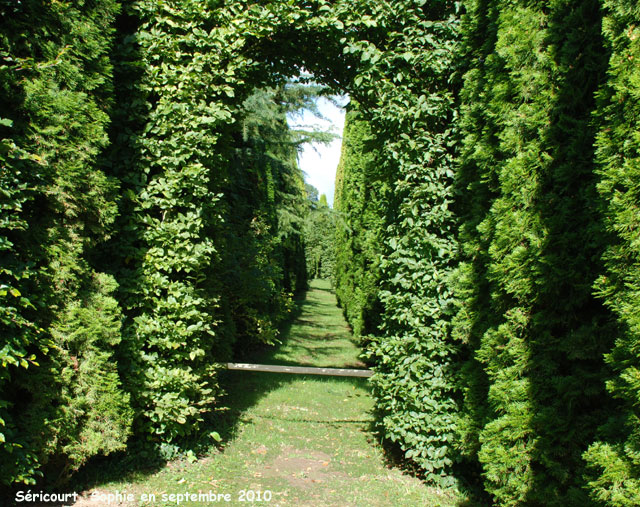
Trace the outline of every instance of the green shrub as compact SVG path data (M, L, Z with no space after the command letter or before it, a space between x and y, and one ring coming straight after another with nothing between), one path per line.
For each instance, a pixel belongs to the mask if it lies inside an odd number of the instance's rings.
M222 283L214 277L220 265L220 253L214 240L222 231L220 180L216 170L224 160L216 151L217 141L228 133L228 129L218 129L231 117L230 104L216 101L229 87L218 72L203 73L203 68L218 69L225 52L219 52L219 39L202 31L214 14L209 6L198 2L164 3L141 1L126 3L119 24L119 41L116 50L116 93L119 98L111 133L113 141L108 160L110 172L122 182L118 232L109 251L109 261L120 287L118 296L123 305L125 318L122 342L118 352L119 366L135 412L134 432L152 442L174 443L197 434L220 393L216 378L214 361L229 349L230 334L220 324Z
M3 204L2 209L2 301L2 336L8 338L4 346L0 387L4 440L1 474L3 483L32 482L44 464L58 469L55 477L63 478L92 456L123 448L128 435L131 415L127 396L122 390L111 348L120 341L120 309L111 295L115 284L92 265L92 250L107 238L116 212L114 197L118 184L99 169L99 160L107 141L108 110L113 99L112 71L109 59L117 4L113 1L47 3L30 0L2 4L0 8L3 26L0 44L3 52L1 109L13 124L2 143ZM88 327L88 323L100 323L100 327Z
M601 357L616 335L610 314L592 294L592 284L602 268L600 257L608 240L598 211L597 178L593 157L593 128L594 92L604 76L605 54L599 32L600 16L598 1L523 2L469 2L463 26L465 75L461 98L461 124L463 136L458 183L463 263L458 272L459 309L453 332L463 345L460 387L465 396L459 426L459 449L470 461L479 460L484 487L500 505L575 505L588 501L584 490L582 453L593 439L599 423L611 407L603 389L607 371Z
M637 62L640 57L640 8L636 3L612 0L604 2L605 12L603 31L608 48L611 52L607 82L599 91L599 107L597 116L600 127L596 142L597 150L596 156L601 178L598 189L607 206L605 210L607 228L615 238L608 247L604 257L607 270L596 282L597 294L617 316L621 326L612 349L606 356L606 361L616 375L607 382L608 391L620 404L610 416L602 429L601 440L593 444L585 455L588 466L588 486L592 499L602 505L616 506L640 504L640 426L637 416L637 404L640 397L638 345L640 338L640 300L637 288L640 283L640 257L638 223L638 206L640 199L639 117L640 73Z
M389 186L389 195L386 199L380 286L381 315L379 328L371 338L368 355L374 362L375 373L371 380L384 435L400 447L408 460L417 466L431 483L443 485L453 484L455 414L457 410L454 376L456 345L450 340L449 323L452 315L454 297L450 287L449 277L456 260L455 220L450 205L453 199L452 179L454 175L455 118L454 85L451 74L458 34L458 23L455 4L446 2L428 4L401 2L393 6L403 28L389 29L389 39L379 52L368 46L364 51L371 55L373 69L365 74L373 103L362 102L366 118L381 149L377 161Z
M305 258L307 265L307 274L310 279L318 278L323 279L333 279L335 267L335 232L336 226L335 211L328 206L326 195L322 194L317 202L310 201L310 209L305 221L304 230L305 252Z
M55 374L56 381L60 384L57 402L65 406L55 424L59 451L65 458L65 466L72 472L92 456L124 449L130 431L133 413L129 405L129 395L123 392L113 351L121 341L121 310L112 295L116 288L115 280L110 275L100 274L95 277L87 295L69 304L62 315L51 325L51 332L55 343L60 344L56 357Z
M278 340L280 324L290 316L294 295L306 287L306 268L304 255L300 255L303 248L304 220L307 212L303 176L297 164L297 139L286 123L286 112L297 107L298 88L291 86L277 88L257 89L245 100L240 111L241 119L237 124L241 132L235 136L235 152L227 167L228 180L223 189L225 205L225 246L218 249L222 252L222 269L220 276L225 288L223 302L229 307L235 333L235 352L239 353L260 344L274 345Z
M385 222L385 200L389 191L388 185L383 179L379 152L369 125L363 118L356 103L351 101L345 121L341 157L336 176L335 207L338 213L335 237L336 273L336 295L340 306L356 337L360 337L375 332L380 321L379 285L381 276L380 263Z
M243 18L233 7L197 2L168 2L143 1L127 4L122 18L116 77L120 106L115 112L109 161L111 171L123 184L118 233L113 242L111 259L125 313L124 338L119 351L120 366L136 415L134 431L156 445L187 445L200 434L206 415L211 414L221 393L216 374L216 361L225 361L259 344L276 342L279 323L290 313L293 294L307 285L301 233L306 205L302 175L296 163L296 141L286 125L285 112L295 100L256 70L259 64L240 52L250 29L241 37ZM231 29L230 22L240 23Z

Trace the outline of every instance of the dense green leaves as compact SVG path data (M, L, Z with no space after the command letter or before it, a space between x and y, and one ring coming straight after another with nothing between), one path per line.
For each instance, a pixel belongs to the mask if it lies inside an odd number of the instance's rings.
M592 124L595 91L604 74L605 55L599 31L600 11L596 1L518 2L469 2L464 24L464 82L461 105L462 146L459 177L463 265L459 268L458 287L460 306L453 331L463 345L464 359L460 384L465 396L459 432L462 453L481 464L484 486L501 505L537 504L566 505L586 502L581 455L594 437L599 423L609 409L603 386L607 373L602 359L615 333L610 313L592 296L592 285L601 269L601 256L608 239L598 212L597 179L593 157L594 130Z
M248 60L238 53L244 42L229 26L235 16L233 8L220 9L197 2L143 2L129 4L124 26L135 26L133 34L123 33L119 52L127 56L118 66L118 96L128 97L116 115L111 169L124 183L118 237L114 240L120 258L117 271L126 317L121 365L137 416L135 430L155 443L175 443L199 435L206 415L211 412L220 393L215 374L215 360L221 361L258 343L273 343L277 338L277 326L290 310L293 293L307 285L301 238L302 219L306 209L302 176L296 164L296 140L287 128L285 116L289 102L305 101L297 95L290 100L284 91L260 90L252 94L258 83L246 84L242 74L252 70Z
M385 232L380 299L384 308L380 330L370 349L370 354L376 361L376 373L372 380L385 432L390 439L399 443L406 455L424 471L430 481L444 485L453 483L450 473L454 457L451 443L455 426L454 417L456 406L454 395L453 364L455 349L449 338L448 324L452 310L453 295L447 282L457 249L454 237L454 223L451 209L453 165L452 149L454 97L449 75L457 37L455 5L444 2L417 9L410 5L400 7L408 18L405 23L412 28L403 30L403 40L388 50L380 66L387 74L383 82L393 82L392 87L381 87L383 91L379 98L380 118L372 121L378 138L385 136L382 165L385 170L391 170L392 192L387 211L388 226ZM411 62L411 71L406 70L400 84L395 64L408 58ZM378 76L372 76L372 83L379 83Z
M198 35L211 14L206 7L142 1L125 6L125 20L138 24L135 35L122 33L118 52L124 55L117 68L119 107L115 114L111 169L123 182L119 234L114 243L121 265L116 272L126 316L120 366L136 415L135 431L154 441L170 442L196 432L217 396L212 354L214 339L219 333L215 316L219 286L208 284L208 276L216 259L216 249L211 236L221 219L216 219L215 205L221 197L214 191L215 177L210 172L215 161L214 146L220 137L215 127L230 117L229 107L213 102L209 99L225 93L225 80L217 75L202 76L203 66L216 66L223 55Z
M381 308L379 298L380 264L386 212L385 207L389 186L384 180L384 176L379 159L379 148L374 145L371 129L358 111L356 103L351 101L345 121L341 158L336 174L335 207L338 213L335 240L336 272L336 293L338 301L356 337L375 332L380 321Z
M640 397L638 344L640 339L640 302L638 291L640 281L639 220L638 205L640 198L640 153L639 122L640 72L637 62L640 57L640 33L638 27L640 8L634 2L606 1L606 15L603 22L605 39L611 54L607 82L599 92L598 120L600 127L596 143L600 180L598 188L607 205L605 212L607 229L616 236L605 253L607 271L597 280L597 293L616 314L621 322L621 328L612 351L606 355L606 361L616 374L607 384L608 391L621 403L615 413L611 414L603 430L603 440L592 445L585 456L589 469L589 488L592 498L602 505L637 505L640 501L640 427L637 416L638 404Z
M386 334L420 343L408 364L402 348L392 347L377 378L379 388L404 376L404 365L413 364L416 385L427 385L427 392L402 407L382 400L379 408L388 414L385 430L417 464L431 463L431 478L441 478L450 463L446 444L449 422L439 417L424 418L425 426L406 439L391 421L399 417L408 426L414 413L425 413L434 399L438 413L445 409L449 383L433 390L425 382L432 368L448 365L446 346L423 363L420 351L440 346L442 327L436 322L449 303L445 295L426 315L418 308L439 290L441 279L428 274L435 263L446 271L453 249L447 222L449 120L453 118L451 94L446 91L455 33L454 2L445 2L429 7L414 1L384 4L373 2L254 3L242 1L225 3L127 1L117 22L118 42L114 51L115 87L92 85L114 99L114 108L97 120L101 129L111 119L111 147L101 163L108 175L117 178L121 188L115 235L106 248L85 252L75 242L52 248L63 264L75 259L89 268L89 257L107 265L119 283L118 295L124 318L121 341L114 339L118 369L135 413L134 431L156 442L174 442L197 433L219 394L211 358L224 359L250 341L273 342L277 323L286 310L291 293L306 283L301 238L304 202L302 181L294 169L295 143L278 125L277 97L252 95L255 89L280 85L304 67L337 91L347 91L361 103L364 121L376 126L374 145L381 147L374 180L387 181L394 200L383 227L383 207L377 202L378 232L368 243L388 241ZM53 111L57 108L80 119L93 115L92 104L71 104L65 92L51 99L43 89L28 89L40 107L39 114L57 126L46 133L51 139L64 130ZM59 310L68 322L50 321L54 335L80 336L86 317L74 303L93 284L88 276L85 285L61 286L70 306ZM101 215L85 217L100 228L113 222L113 201L85 192ZM417 288L415 305L408 311L400 291L418 279L428 284ZM85 130L103 148L105 135L92 124ZM82 340L89 349L109 339L96 336ZM102 59L108 44L98 44L95 58ZM77 181L80 174L70 166L67 175ZM90 309L96 289L84 296ZM95 165L98 150L85 150ZM425 264L419 258L427 250L433 255ZM120 396L113 407L124 407L126 396ZM68 272L52 270L52 280ZM69 141L86 148L79 137ZM104 452L116 447L105 441Z
M310 194L310 209L304 224L305 258L307 265L307 273L310 279L318 278L325 279L329 278L333 280L335 267L335 241L336 219L335 211L328 206L326 195L322 193L318 200L312 200ZM317 195L317 190L312 187L312 191Z
M376 371L372 383L382 432L431 483L453 484L456 461L500 505L571 505L590 501L616 505L638 504L638 236L638 7L625 0L577 1L446 0L263 2L140 1L45 2L25 0L0 6L0 332L0 473L4 483L32 482L44 464L69 474L95 455L125 448L129 435L173 452L201 436L221 394L215 363L276 340L295 293L306 286L307 276L326 276L332 268L331 229L336 226L335 273L339 301ZM325 92L348 93L352 97L336 186L336 215L319 203L311 210L296 157L299 144L327 136L288 129L285 115ZM305 69L330 89L286 84Z
M0 154L2 187L1 294L2 369L0 375L0 405L3 440L0 474L3 483L34 481L40 463L51 462L62 479L93 455L123 448L129 432L131 415L127 395L123 393L112 351L120 339L120 310L112 295L116 284L90 262L92 248L107 237L115 214L114 193L118 185L98 168L99 155L107 143L108 110L112 96L110 53L116 4L109 0L88 3L27 1L0 5L3 30L0 39L2 62L0 69L3 116Z

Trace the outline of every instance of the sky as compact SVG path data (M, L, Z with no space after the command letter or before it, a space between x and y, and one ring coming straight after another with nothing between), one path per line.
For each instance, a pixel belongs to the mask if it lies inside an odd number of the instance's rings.
M304 112L302 116L288 117L288 122L291 127L316 125L323 130L328 130L341 136L328 145L316 143L305 144L303 150L299 157L299 165L305 175L305 181L318 189L319 195L326 194L329 205L333 207L336 168L339 163L344 123L345 112L342 107L338 107L322 96L318 101L319 112L327 119L323 121L308 111ZM341 106L348 104L348 97L334 97Z

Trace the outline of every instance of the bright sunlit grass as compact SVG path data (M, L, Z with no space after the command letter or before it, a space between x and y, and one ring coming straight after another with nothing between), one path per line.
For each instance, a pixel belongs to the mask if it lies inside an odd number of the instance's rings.
M366 379L306 376L238 371L226 372L229 412L224 416L223 447L203 455L196 461L180 460L169 463L157 471L135 473L127 478L95 485L102 492L126 492L135 498L134 505L177 506L178 495L208 493L230 495L230 502L217 502L222 504L243 505L251 498L264 505L325 506L440 506L459 505L458 495L428 487L418 479L405 474L388 464L373 428L373 405ZM286 332L283 345L277 350L258 359L263 362L336 367L365 367L358 359L359 350L352 341L328 282L315 280L301 308L300 316ZM156 494L156 501L140 501L144 494ZM200 505L197 501L182 501L179 505Z

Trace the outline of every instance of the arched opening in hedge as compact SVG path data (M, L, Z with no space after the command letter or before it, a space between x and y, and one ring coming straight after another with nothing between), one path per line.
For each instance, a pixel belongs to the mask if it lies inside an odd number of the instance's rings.
M368 126L368 146L376 148L375 169L370 175L384 190L384 203L376 212L376 249L366 261L385 273L380 292L362 306L375 304L386 339L368 338L371 358L381 365L373 382L386 435L410 451L409 458L428 471L428 478L443 484L450 483L453 399L451 365L452 354L443 317L452 299L444 285L456 250L450 209L453 168L450 136L455 107L450 73L457 30L454 2L407 1L393 2L393 8L376 2L278 2L263 4L228 3L221 7L194 2L170 4L144 1L129 6L120 24L128 28L117 51L132 57L116 66L119 97L131 97L112 130L117 133L112 152L123 164L113 164L124 188L118 249L122 258L121 283L128 314L125 349L131 359L129 385L138 415L138 430L169 441L200 430L203 412L214 403L217 390L211 358L225 359L251 330L230 317L241 312L254 329L269 327L268 312L277 313L282 302L275 297L262 314L254 312L264 291L248 290L257 300L237 302L226 297L233 291L220 279L236 280L236 287L249 282L238 273L239 245L246 245L246 233L238 243L230 227L233 190L228 185L233 166L244 102L257 90L283 85L303 67L335 92L347 92L357 106L358 121ZM274 270L290 271L297 247L292 242ZM257 253L265 273L275 251L267 248ZM430 418L415 418L412 414L420 413L429 399ZM431 383L421 382L425 375L439 377ZM409 375L399 364L414 364ZM257 225L247 233L259 234Z

